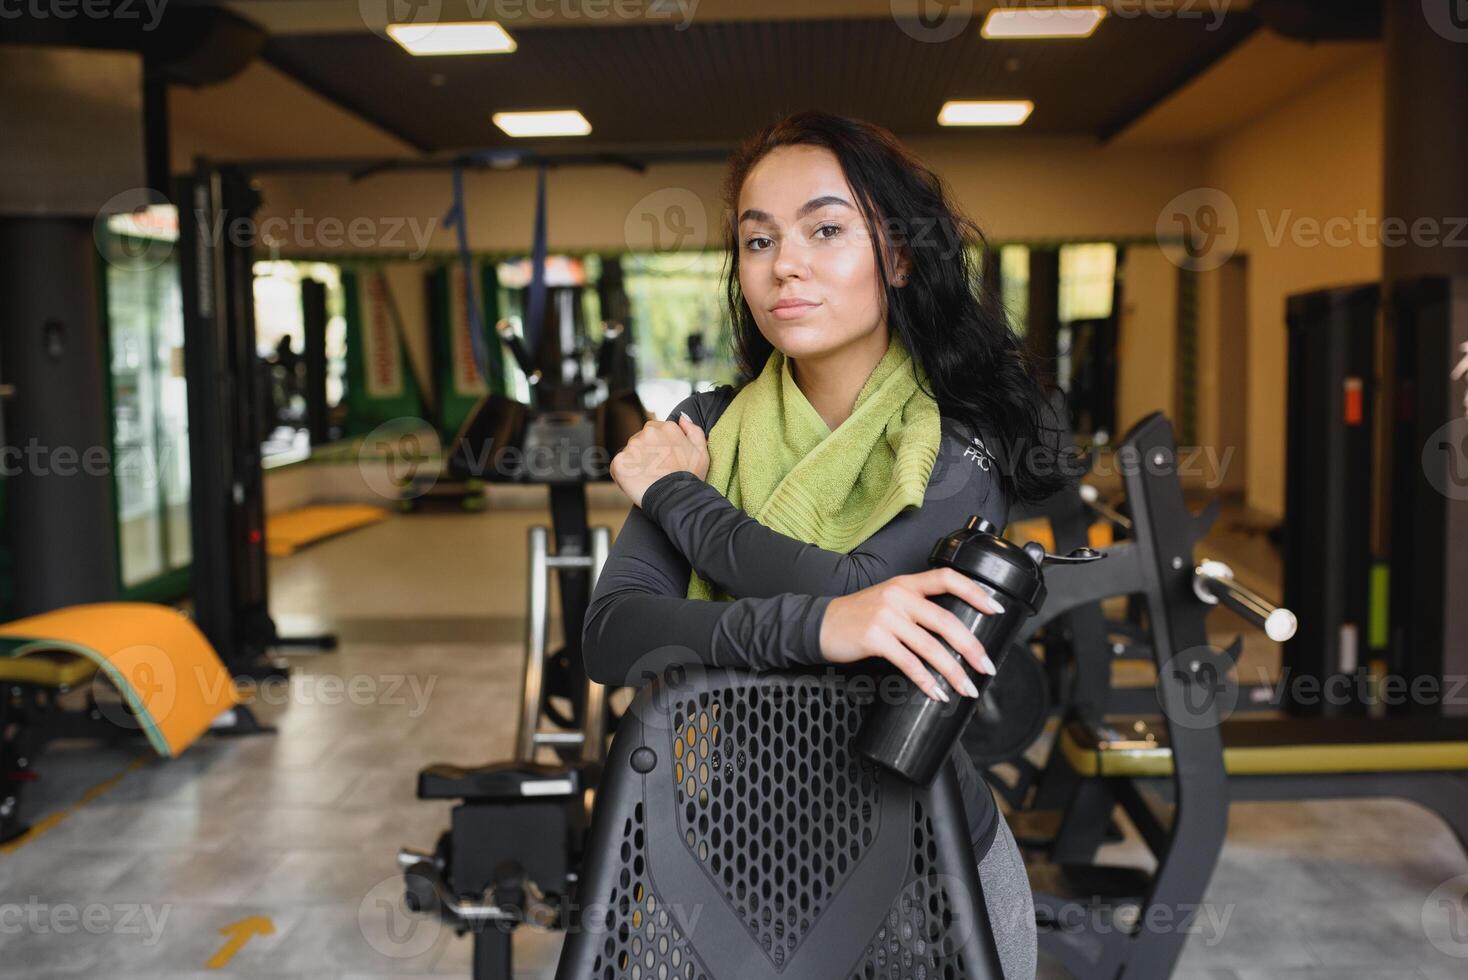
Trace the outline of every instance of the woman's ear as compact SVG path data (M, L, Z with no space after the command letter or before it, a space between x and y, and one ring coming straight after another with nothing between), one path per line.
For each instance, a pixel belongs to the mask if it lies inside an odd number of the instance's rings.
M905 254L898 254L892 273L892 285L897 288L903 288L908 284L911 274L911 263Z

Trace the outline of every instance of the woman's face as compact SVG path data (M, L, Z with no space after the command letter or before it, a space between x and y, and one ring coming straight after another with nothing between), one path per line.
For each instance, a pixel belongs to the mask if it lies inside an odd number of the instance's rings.
M741 289L764 338L789 357L817 359L846 347L876 340L885 348L886 329L882 289L869 231L835 154L823 147L785 146L771 151L751 170L740 192L737 211ZM905 263L894 270L889 262L889 275L905 272Z

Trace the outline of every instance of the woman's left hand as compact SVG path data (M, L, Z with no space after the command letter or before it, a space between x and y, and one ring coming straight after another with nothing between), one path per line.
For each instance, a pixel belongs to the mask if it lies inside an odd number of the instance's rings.
M678 422L649 421L611 461L610 474L617 485L637 507L641 507L644 492L660 478L674 472L689 471L702 480L706 479L709 463L705 433L686 413L681 413Z

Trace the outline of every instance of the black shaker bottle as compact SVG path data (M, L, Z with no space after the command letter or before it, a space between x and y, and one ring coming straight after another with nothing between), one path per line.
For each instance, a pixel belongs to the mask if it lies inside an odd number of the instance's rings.
M994 525L974 515L964 527L938 540L929 556L930 567L950 566L988 587L1005 611L999 615L982 614L954 595L934 596L932 601L954 613L981 642L998 670L1002 670L1007 649L1024 622L1042 607L1047 592L1041 567L1044 562L1079 563L1105 557L1089 548L1078 549L1065 557L1050 555L1036 541L1020 546L999 536ZM972 716L992 676L979 673L936 633L945 650L957 658L979 691L979 698L969 698L954 690L943 675L928 667L936 683L951 699L946 703L929 698L904 677L906 697L895 703L879 699L868 711L855 743L860 755L918 784L929 785Z

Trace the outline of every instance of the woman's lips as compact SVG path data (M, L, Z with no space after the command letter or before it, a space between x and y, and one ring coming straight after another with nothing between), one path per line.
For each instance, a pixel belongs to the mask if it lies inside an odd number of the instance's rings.
M819 304L809 303L801 303L803 304L778 307L771 311L774 316L782 320L788 320L797 319L818 308Z

